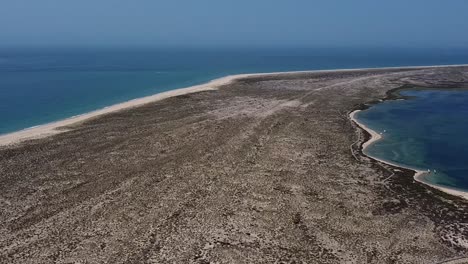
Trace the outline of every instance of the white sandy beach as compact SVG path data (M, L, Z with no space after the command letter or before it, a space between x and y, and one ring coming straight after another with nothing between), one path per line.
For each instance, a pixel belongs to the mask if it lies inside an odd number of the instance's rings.
M440 65L436 66L418 66L396 67L372 68L350 69L321 70L309 71L274 72L272 73L259 73L232 75L213 80L204 84L164 92L145 97L134 99L80 115L72 117L62 120L45 124L6 134L0 136L0 146L14 144L27 140L41 138L67 131L59 128L88 120L109 113L139 106L171 97L181 95L203 91L214 90L223 85L229 84L235 80L247 77L260 76L267 76L281 74L314 73L327 72L336 72L359 71L395 69L422 69L448 67L453 67L468 66L468 65ZM366 146L372 143L368 142Z
M463 198L468 200L468 192L453 189L429 183L423 179L427 175L427 171L406 167L385 160L370 156L365 153L365 149L369 147L370 145L383 138L381 134L371 129L367 126L357 121L355 115L362 110L355 110L349 114L351 120L357 124L360 127L369 133L371 137L368 141L364 142L362 146L362 152L366 155L373 159L386 164L397 167L409 169L415 171L414 179L419 182L449 194Z
M58 128L70 125L113 112L138 106L176 96L203 91L213 90L222 85L228 84L237 78L241 78L249 75L237 75L235 76L228 76L211 81L205 84L179 89L169 91L156 94L149 96L127 101L84 114L58 121L34 127L11 133L0 136L0 145L7 145L21 142L21 141L45 137L66 131L65 129L59 130Z

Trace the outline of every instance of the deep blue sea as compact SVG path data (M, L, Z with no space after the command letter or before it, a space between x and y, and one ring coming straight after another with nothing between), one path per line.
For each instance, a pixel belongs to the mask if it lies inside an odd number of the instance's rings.
M468 63L468 50L380 49L331 48L311 49L189 49L85 48L2 48L0 52L0 134L11 132L84 113L117 103L160 92L207 82L212 79L230 74L264 72L348 68L421 65L461 64Z
M369 155L408 167L425 170L430 169L431 173L425 179L432 183L457 189L468 190L468 90L440 90L406 90L400 94L411 97L407 100L395 100L379 103L357 114L358 120L379 133L383 133L383 139L376 142L368 147L365 152Z

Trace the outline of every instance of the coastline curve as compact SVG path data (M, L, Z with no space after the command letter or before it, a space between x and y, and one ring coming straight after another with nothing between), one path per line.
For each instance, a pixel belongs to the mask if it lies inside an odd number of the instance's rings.
M171 97L193 93L204 91L215 90L221 86L229 84L237 80L249 77L272 76L281 74L322 73L345 72L379 70L413 70L437 68L462 67L468 66L468 64L461 64L457 65L414 66L391 67L369 68L341 69L302 71L276 72L268 73L254 73L231 75L219 78L203 84L168 91L119 103L79 115L56 121L5 134L0 135L0 146L5 146L20 143L24 141L42 138L68 131L67 129L63 129L63 127L86 121L96 117L114 112L132 108L158 101Z
M385 164L392 166L411 170L415 173L413 177L415 181L423 184L443 192L448 194L462 198L468 201L468 192L463 191L450 188L427 182L424 178L427 174L427 171L417 169L405 166L398 164L372 156L365 153L365 149L374 143L384 138L381 135L364 124L358 121L356 114L362 110L353 110L349 115L350 120L356 124L360 128L366 132L370 135L370 139L364 142L362 142L361 149L362 154L372 159Z

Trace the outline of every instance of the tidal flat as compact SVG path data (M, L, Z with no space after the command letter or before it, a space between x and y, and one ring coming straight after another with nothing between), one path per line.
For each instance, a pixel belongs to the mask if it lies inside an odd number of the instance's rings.
M378 162L363 154L362 146L371 136L350 120L349 113L367 108L380 101L394 98L396 89L442 88L468 88L468 67L455 67L383 69L273 74L243 77L215 89L171 97L137 107L110 113L66 127L63 133L0 147L0 263L318 263L436 263L464 257L468 252L468 201L445 193L413 180L414 171Z

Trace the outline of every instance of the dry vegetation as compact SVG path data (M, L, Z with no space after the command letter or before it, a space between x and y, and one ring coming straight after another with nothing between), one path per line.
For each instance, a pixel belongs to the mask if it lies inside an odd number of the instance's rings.
M70 131L50 137L0 148L0 263L342 263L435 263L464 255L468 244L468 203L412 181L412 172L381 165L361 155L359 148L366 135L349 120L348 113L370 102L387 97L388 91L402 87L468 87L468 68L459 68L388 70L295 74L245 78L218 90L178 96L130 110L114 113L77 125Z

